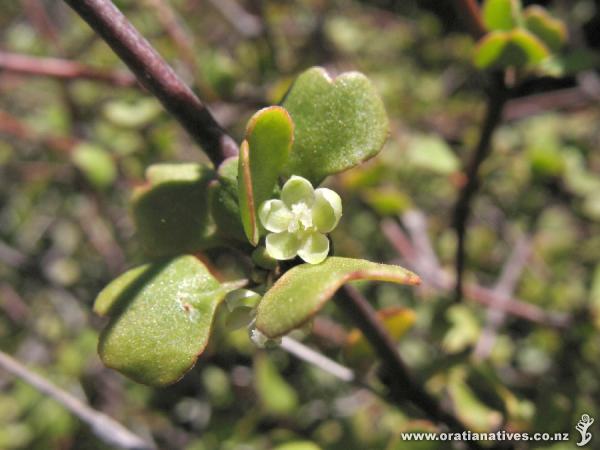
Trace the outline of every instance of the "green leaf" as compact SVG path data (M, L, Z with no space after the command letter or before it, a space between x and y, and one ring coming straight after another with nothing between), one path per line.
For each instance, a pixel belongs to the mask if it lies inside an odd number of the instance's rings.
M117 174L115 163L110 154L101 148L91 144L84 143L77 146L74 150L72 157L74 163L78 169L82 171L85 176L91 184L99 188L105 188L111 185L116 178Z
M474 59L475 65L481 68L499 67L504 68L511 66L519 68L538 64L549 56L548 48L536 37L527 31L522 29L517 29L509 32L497 31L489 33L483 38L479 42L475 50Z
M260 402L266 413L277 416L292 414L296 409L298 405L298 397L296 391L285 380L277 370L277 369L264 353L258 353L254 361L255 383L255 388L259 398Z
M194 365L197 358L207 345L216 308L227 293L227 288L221 285L197 258L187 255L168 260L144 265L126 272L112 282L98 295L94 307L96 313L110 316L110 321L101 333L98 349L99 355L106 366L113 368L138 382L155 386L161 386L176 382Z
M232 157L224 161L220 166L218 170L217 179L211 182L209 192L209 207L213 219L217 228L217 232L221 237L234 239L238 241L246 242L246 238L241 221L238 199L238 157Z
M302 325L316 314L344 283L355 280L369 280L386 281L401 284L415 285L420 282L419 277L402 267L375 263L369 261L338 257L329 257L322 263L317 265L309 264L302 264L291 269L280 278L263 297L257 309L256 325L259 330L269 338L274 338L285 334L291 330Z
M525 27L540 39L551 51L558 51L564 44L567 38L567 30L565 25L562 21L552 17L545 8L537 5L532 5L525 9L523 14Z
M345 73L332 80L323 68L315 67L306 71L299 76L284 99L283 105L289 112L295 124L295 139L289 162L286 168L286 175L299 175L309 179L315 186L327 176L350 168L376 155L381 149L388 135L388 118L383 104L374 87L367 77L357 72Z
M214 245L214 237L215 227L209 214L207 190L215 175L211 169L199 164L161 164L149 167L146 176L150 183L137 189L134 193L132 205L138 236L145 252L151 256L168 256L197 251Z
M486 0L482 7L482 15L484 23L489 30L510 30L514 28L518 25L521 5L520 4L520 0Z
M277 106L272 106L261 110L254 114L248 123L246 133L246 138L240 149L238 186L239 204L242 222L248 240L254 245L258 245L259 235L259 225L257 219L257 209L265 201L271 198L281 172L288 159L294 136L294 125L290 116L284 108Z

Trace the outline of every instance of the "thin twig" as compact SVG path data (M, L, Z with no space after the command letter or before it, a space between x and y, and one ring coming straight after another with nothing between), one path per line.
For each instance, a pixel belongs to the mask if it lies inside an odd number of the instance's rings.
M459 301L463 294L463 277L465 262L465 251L466 229L469 217L472 200L480 186L479 171L482 164L491 152L491 139L496 128L501 121L503 108L508 98L508 92L502 79L498 76L494 78L490 91L486 115L482 127L480 137L471 160L466 169L466 182L461 190L454 209L454 218L453 222L457 237L456 258L456 273L455 300Z
M127 87L136 86L137 82L135 78L132 74L125 71L105 70L88 66L78 62L65 59L36 57L8 52L0 51L0 70L3 70L25 75L51 77L68 80L84 79L108 83L116 86Z
M0 110L0 135L8 135L20 140L36 143L44 146L59 153L63 153L70 154L80 141L74 138L64 136L46 135L42 135L38 133L26 124L13 116L5 112Z
M499 306L509 301L515 289L519 279L527 263L531 250L531 240L528 236L524 236L518 239L513 250L504 265L502 271L493 291L497 298L496 300L487 311L486 325L483 330L473 352L475 359L480 360L487 358L492 350L498 330L505 318L506 314Z
M433 254L429 252L422 253L413 242L427 242L429 239L427 235L427 227L424 216L421 212L413 211L402 216L402 221L412 237L407 237L396 221L390 219L382 221L381 226L382 233L396 250L404 259L408 268L414 270L421 278L424 285L429 286L439 291L448 292L452 290L455 280L442 269L435 255L429 259L422 255ZM474 283L466 283L464 287L465 297L485 306L499 309L507 314L547 326L562 328L569 326L571 319L566 313L547 311L514 297L504 298L500 301L500 296L493 290ZM425 245L432 249L430 241Z
M0 367L29 384L42 393L49 396L62 405L81 420L89 425L94 433L103 441L110 445L125 449L148 450L156 448L142 438L138 436L110 417L92 408L69 393L61 389L44 378L28 369L6 353L0 351Z
M249 38L253 38L259 36L262 32L263 26L259 18L247 12L234 0L208 0L211 4L242 37Z
M205 105L179 77L157 52L110 0L65 0L106 42L136 76L141 84L160 100L163 105L179 122L202 148L216 166L226 158L237 154L237 146L231 137L221 128Z
M197 71L193 39L191 35L167 0L143 0L147 5L155 9L157 19L173 42L188 70L191 76L195 75Z
M441 408L437 400L430 396L412 376L408 368L400 356L395 343L378 318L376 312L360 292L351 286L346 285L336 293L335 302L338 307L349 315L355 324L361 331L381 360L383 371L382 380L390 391L390 395L396 403L401 404L408 401L420 408L429 418L438 423L446 425L450 430L461 433L467 429L455 416ZM472 450L481 448L476 442L472 441L466 443Z
M591 105L597 104L598 99L591 95L579 86L568 88L530 95L513 99L507 102L503 116L503 120L508 121L519 120L534 115L543 113L554 110L567 110L571 111L580 110Z
M453 1L457 15L464 20L467 27L472 36L476 39L479 39L488 32L483 21L480 8L476 0L455 0Z

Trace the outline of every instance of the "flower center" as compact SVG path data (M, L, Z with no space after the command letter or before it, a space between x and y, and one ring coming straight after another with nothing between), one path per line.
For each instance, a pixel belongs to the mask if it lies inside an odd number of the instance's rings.
M312 216L312 212L310 208L303 202L298 202L300 203L293 204L291 210L292 214L292 218L288 227L288 232L294 233L300 231L305 231L309 229L313 228Z

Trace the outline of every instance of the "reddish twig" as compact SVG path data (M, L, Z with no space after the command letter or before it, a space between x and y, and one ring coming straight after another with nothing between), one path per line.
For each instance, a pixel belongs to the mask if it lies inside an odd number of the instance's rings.
M416 246L416 242L427 242L427 247L432 248L427 235L427 228L424 217L420 212L413 211L403 216L403 223L412 235L409 239L404 232L394 220L384 220L381 225L382 232L391 244L406 261L406 265L421 276L423 284L440 291L447 292L452 290L455 281L440 266L436 256L429 258L423 255L431 255L433 252L424 252ZM537 306L510 296L502 296L493 290L474 283L467 283L464 287L464 293L466 297L482 305L500 310L507 314L547 326L562 328L568 327L571 321L569 316L562 313L545 311Z
M480 8L476 0L454 0L453 2L458 16L464 20L467 27L472 36L477 40L487 33L487 30L483 21Z
M516 98L507 102L503 116L504 120L510 121L522 119L537 114L543 113L550 110L577 110L597 103L599 99L595 98L580 87L573 87Z
M475 358L479 360L484 359L488 356L493 347L498 329L504 320L506 312L500 307L510 301L519 279L528 261L531 250L531 241L529 237L521 237L517 242L512 252L505 263L499 278L495 286L492 291L497 297L487 312L487 323L481 334L473 353Z
M63 153L70 153L79 142L77 139L61 136L40 135L25 124L6 112L0 111L0 135L6 135L14 137L21 140L38 143L58 152Z
M247 12L234 0L208 0L211 4L240 35L246 38L254 38L260 35L263 30L263 26L259 18Z
M120 71L111 71L94 68L78 62L56 58L42 58L0 51L0 70L3 70L26 75L53 77L67 80L80 79L84 79L109 83L117 86L128 87L135 86L137 83L135 77L131 73Z
M156 11L156 17L166 32L173 42L192 77L196 72L196 59L193 40L190 34L176 14L169 2L165 0L145 0L145 3Z
M65 0L106 42L136 76L141 84L160 100L163 105L179 122L202 148L216 166L228 157L236 155L238 151L237 146L231 137L221 128L205 105L177 75L173 70L110 0Z

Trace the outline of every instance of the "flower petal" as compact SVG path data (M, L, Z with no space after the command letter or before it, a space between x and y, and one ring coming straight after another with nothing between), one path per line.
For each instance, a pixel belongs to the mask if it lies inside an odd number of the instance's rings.
M281 198L286 205L290 208L295 204L302 202L310 207L314 201L314 190L311 183L304 178L297 176L292 176L284 185L281 192Z
M278 260L286 260L293 259L297 254L301 242L295 234L287 232L282 232L280 233L274 233L268 234L265 241L267 252L270 256Z
M287 230L288 227L292 218L292 213L281 200L275 199L264 201L259 210L259 217L262 224L267 231L278 233Z
M342 202L340 197L337 193L330 189L324 188L315 189L315 201L312 208L312 217L313 223L321 233L327 233L333 230L337 225L342 214Z
M312 264L318 264L325 260L329 252L329 247L330 245L329 240L325 235L315 232L306 236L297 252L300 257L306 262Z

